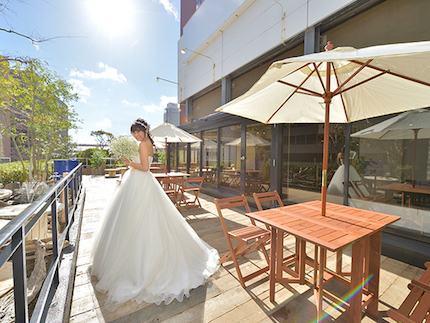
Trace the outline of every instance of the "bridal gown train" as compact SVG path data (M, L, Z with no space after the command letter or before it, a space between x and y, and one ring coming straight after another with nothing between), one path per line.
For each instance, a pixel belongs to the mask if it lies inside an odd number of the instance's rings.
M95 289L108 295L106 306L114 308L129 300L159 304L164 301L166 305L175 299L181 302L184 296L189 297L190 290L204 284L207 278L219 269L219 255L217 251L202 240L185 220L166 194L151 172L132 169L124 174L121 185L117 187L109 204L106 208L98 231L95 235L91 257L92 263L91 273L99 279ZM140 163L140 159L138 155L133 161ZM149 165L153 158L149 157Z

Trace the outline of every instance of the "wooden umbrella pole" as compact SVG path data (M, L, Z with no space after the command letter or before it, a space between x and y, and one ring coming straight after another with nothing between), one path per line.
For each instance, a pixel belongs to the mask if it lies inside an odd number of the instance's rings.
M329 142L329 125L330 105L332 97L332 93L330 91L330 77L331 67L329 62L327 62L326 75L326 87L325 92L323 96L325 104L325 119L324 132L323 155L322 177L321 196L321 207L322 205L321 213L322 217L326 215L326 206L327 184L327 174L328 164Z

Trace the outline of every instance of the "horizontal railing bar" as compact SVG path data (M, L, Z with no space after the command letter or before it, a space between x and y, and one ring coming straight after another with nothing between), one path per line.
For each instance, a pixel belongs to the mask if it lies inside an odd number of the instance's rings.
M48 191L37 201L31 204L18 215L13 219L6 224L0 231L0 247L4 245L10 238L28 219L42 204L54 194L57 196L56 192L59 187L68 180L68 176L62 178L59 182ZM81 168L78 166L73 169L69 174L71 178L73 173L74 173Z

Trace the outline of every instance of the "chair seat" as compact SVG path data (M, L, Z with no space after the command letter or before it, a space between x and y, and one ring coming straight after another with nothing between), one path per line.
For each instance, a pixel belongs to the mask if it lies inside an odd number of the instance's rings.
M388 309L387 313L389 317L393 319L397 322L410 323L420 323L426 321L427 323L430 317L429 311L430 313L430 261L425 263L426 270L419 280L413 280L408 286L410 292L401 305L398 310L392 309Z
M266 235L270 238L270 231L267 230L256 226L248 226L248 227L237 229L238 230L229 231L229 235L233 237L232 238L236 239L240 239L242 241L246 241L246 242L254 239L261 238Z

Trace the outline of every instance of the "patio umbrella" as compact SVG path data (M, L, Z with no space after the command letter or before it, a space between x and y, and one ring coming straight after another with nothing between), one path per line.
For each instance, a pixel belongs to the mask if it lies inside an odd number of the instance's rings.
M430 111L422 109L405 112L399 115L352 134L351 137L383 140L406 139L414 139L414 153L412 175L412 186L415 187L415 173L416 161L417 139L430 138Z
M315 122L324 123L324 140L321 195L322 215L325 215L327 182L329 123L346 123L387 114L416 109L430 105L430 41L376 46L359 49L348 47L341 47L325 52L290 58L273 63L253 87L243 95L216 110L226 112L266 123L306 123Z
M271 143L268 141L255 135L248 132L246 134L246 145L249 146L269 146ZM232 145L237 146L241 145L241 138L239 137L230 142L229 142L225 145Z
M168 143L194 143L202 140L181 129L172 124L166 122L150 130L153 137L154 142L156 145L164 142L166 149ZM167 155L165 159L166 165L166 174L167 172Z

